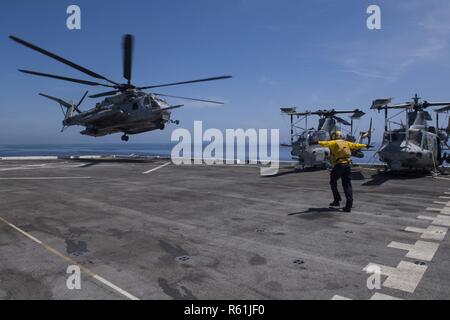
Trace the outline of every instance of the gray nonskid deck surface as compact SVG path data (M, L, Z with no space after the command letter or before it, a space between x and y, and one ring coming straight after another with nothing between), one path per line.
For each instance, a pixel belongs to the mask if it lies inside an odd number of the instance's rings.
M352 213L329 210L330 195L327 171L295 173L290 167L284 167L276 177L260 177L258 166L168 166L143 174L168 162L161 159L143 163L84 161L0 161L0 217L16 227L0 222L0 299L121 299L128 298L120 290L141 299L329 299L338 296L354 299L371 299L377 293L403 299L450 299L450 259L448 234L443 240L423 240L420 233L404 231L406 227L425 228L445 224L448 213L426 210L430 208L444 209L450 199L440 197L449 196L450 178L373 176L377 171L360 170L354 178L355 207ZM427 270L418 279L410 276L400 280L384 273L381 278L386 285L379 290L369 290L366 285L368 275L363 269L370 263L395 268L403 261ZM392 242L414 245L418 240L437 243L438 247L430 262L407 256L408 251L387 246ZM68 261L50 251L55 250L89 270L82 273L82 290L68 290L66 285ZM439 216L441 220L436 222L418 216ZM89 272L98 275L112 286L90 276ZM417 286L409 293L405 288L416 282ZM40 244L27 237L24 233L35 238Z

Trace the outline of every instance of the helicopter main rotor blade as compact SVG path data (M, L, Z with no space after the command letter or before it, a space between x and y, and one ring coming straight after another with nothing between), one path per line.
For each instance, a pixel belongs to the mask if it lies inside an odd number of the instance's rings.
M339 117L335 116L332 117L337 120L339 122L345 125L349 126L352 124L347 121Z
M185 105L175 105L173 106L172 106L160 109L159 111L161 112L169 110L177 109L182 107Z
M93 86L101 86L114 88L115 86L103 84L101 83L91 81L78 79L66 77L50 74L33 71L27 70L19 69L17 70L23 73L46 77L51 78L67 81L83 84Z
M187 100L203 102L216 104L220 104L222 105L225 103L223 102L208 100L200 99L185 97L169 95L156 93L152 93L157 96L168 97L178 99Z
M387 108L391 109L395 109L410 108L414 107L414 103L402 103L404 104L400 104L388 105Z
M388 105L390 104L393 99L394 98L383 98L381 99L377 99L372 102L371 110L372 109L380 109L384 108Z
M14 41L27 47L38 52L58 61L65 64L86 74L90 76L95 78L104 80L111 83L115 85L119 85L119 84L101 75L81 66L70 61L57 55L39 47L33 44L14 36L10 35L9 38Z
M110 96L114 95L122 91L118 90L115 90L113 91L105 92L97 94L91 95L90 94L89 98L96 98Z
M323 110L324 113L335 114L353 114L361 112L359 109L351 110L345 110L339 111L341 110L334 110L334 109L329 111L327 110Z
M436 111L434 112L441 113L445 112L450 111L450 104L446 106L446 107L434 110Z
M131 84L132 70L132 61L133 45L134 39L132 35L128 34L124 36L123 45L123 77L128 80L128 84Z
M75 107L75 109L78 113L82 113L81 112L78 108L82 103L86 97L89 91L86 91L85 93L79 102Z
M353 115L350 117L352 120L356 120L362 118L366 113L358 109L356 110L355 110Z
M427 107L444 106L449 106L450 104L450 102L425 102L424 105L425 103Z
M142 90L155 88L162 87L172 86L184 84L195 83L201 82L214 81L219 80L232 78L232 76L221 76L219 77L215 77L202 79L194 80L179 82L163 84L150 86L142 87L137 88L137 89Z

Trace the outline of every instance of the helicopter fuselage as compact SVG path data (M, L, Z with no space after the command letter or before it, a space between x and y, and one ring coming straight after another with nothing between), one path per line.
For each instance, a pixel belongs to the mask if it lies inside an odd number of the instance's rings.
M163 100L151 94L147 94L142 92L126 92L105 99L90 110L68 117L63 122L63 126L83 126L87 129L81 131L81 134L97 137L120 132L129 135L161 129L164 129L166 123L170 121L171 114L169 109L170 105Z
M322 167L326 166L327 162L330 152L328 148L320 146L318 142L320 140L329 140L329 135L326 131L318 130L309 130L302 133L296 140L292 145L291 155L299 160L299 161L303 166L316 167Z
M383 144L379 152L379 156L381 161L386 163L389 169L393 171L399 171L416 169L423 170L431 170L439 165L440 155L438 139L436 134L424 130L412 129L406 131L402 129L385 132Z

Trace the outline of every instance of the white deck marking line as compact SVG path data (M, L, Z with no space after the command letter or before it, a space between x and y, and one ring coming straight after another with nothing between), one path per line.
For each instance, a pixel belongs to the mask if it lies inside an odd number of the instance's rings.
M418 219L432 221L431 223L434 225L439 225L447 227L450 227L450 215L439 215L435 217L425 216L419 216Z
M85 164L81 164L76 165L68 163L61 163L59 164L49 164L29 165L25 165L18 167L0 168L0 172L14 171L27 170L35 170L40 169L44 170L55 169L62 169L79 168L87 165Z
M155 171L167 166L168 165L172 163L170 162L168 162L164 164L157 167L144 172L142 173L144 174L148 174Z
M331 300L345 301L346 300L352 300L352 299L344 297L345 296L335 295Z
M371 300L404 300L402 299L398 298L388 295L379 293L375 293L370 299Z
M113 289L126 297L131 300L140 300L140 299L131 294L117 286L105 279L96 274L94 274L93 277L95 279L107 286Z
M436 204L438 204L446 206L450 205L450 200L449 202L435 201L433 202Z
M434 179L445 180L450 181L450 178L440 177L433 177Z
M446 207L442 208L426 208L426 211L444 212L450 212L450 208Z
M422 241L418 240L414 245L397 242L393 241L387 246L390 248L394 248L408 251L406 257L413 259L424 261L432 261L435 254L439 248L439 243Z
M0 172L10 171L23 170L28 170L41 169L45 166L43 165L38 165L34 166L26 166L16 167L4 168L0 169Z
M78 266L81 270L94 279L102 283L106 286L131 300L140 300L138 298L101 277L85 267L79 264L71 258L61 253L55 249L47 245L35 237L19 228L5 219L0 216L0 221L9 226L16 231L33 241L40 245L48 251L70 263L70 264Z
M85 177L81 176L79 177L16 177L0 178L0 180L55 180L74 179L89 179L92 177Z
M443 241L448 231L448 228L441 227L435 226L430 226L426 229L419 228L413 227L406 227L405 231L418 233L422 234L421 237L423 239L430 240Z
M413 293L420 282L424 274L428 267L426 266L417 265L411 262L401 261L396 268L388 266L381 265L370 263L366 268L365 266L364 271L371 269L375 266L381 269L381 274L387 276L387 278L383 284L384 287L386 287L403 291L410 293Z
M438 198L445 199L450 199L450 196L441 196Z

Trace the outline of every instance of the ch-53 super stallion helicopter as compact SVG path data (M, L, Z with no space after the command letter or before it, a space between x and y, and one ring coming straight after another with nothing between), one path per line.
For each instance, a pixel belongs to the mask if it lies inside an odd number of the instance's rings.
M448 112L450 109L450 102L440 102L436 103L424 101L416 94L411 102L400 104L391 105L392 98L384 99L378 99L373 102L371 109L380 111L384 111L385 119L385 125L382 145L378 152L381 161L386 163L388 170L393 172L402 171L424 170L437 172L439 167L446 161L450 160L443 152L444 147L448 148L447 143L450 131L450 125L445 129L439 129L439 113ZM446 107L436 110L436 127L428 126L428 121L432 120L430 113L425 109L435 106L444 106ZM400 123L390 120L404 112L406 113L406 123ZM394 109L403 111L389 118L388 111ZM391 129L391 123L401 126L397 129Z
M338 111L333 109L329 110L320 110L313 112L309 111L303 112L297 112L295 108L281 108L282 114L286 115L290 117L290 135L291 141L290 145L284 145L292 148L291 153L294 159L297 159L302 167L324 168L328 166L330 153L329 149L320 145L318 141L329 141L333 133L338 131L342 131L342 125L350 127L350 130L345 138L347 141L356 142L354 134L354 121L363 117L365 113L358 109L352 110ZM308 116L319 116L319 123L317 129L313 128L308 128ZM368 144L370 144L372 129L372 120L368 132L361 132L358 139L358 143L364 139L368 139ZM350 114L350 122L338 116L340 114ZM353 156L361 158L365 155L360 151L355 151ZM304 121L304 127L300 126L302 121Z
M85 127L81 134L97 137L122 132L122 141L129 141L129 135L151 131L159 129L163 130L168 122L178 124L180 122L171 120L171 110L182 107L184 105L170 105L159 97L165 97L219 104L223 104L223 102L183 97L156 93L147 93L142 90L186 84L218 80L231 78L231 76L223 76L171 83L137 87L131 83L132 73L132 59L134 36L125 34L123 41L123 77L128 81L124 83L118 83L90 70L28 42L14 36L8 37L18 43L65 64L94 78L102 80L102 82L83 80L39 72L20 69L19 72L92 86L108 87L114 90L88 96L91 98L108 97L91 109L86 111L80 111L79 107L87 95L87 91L77 105L46 94L39 94L59 103L64 113L63 130L67 127L76 125Z

